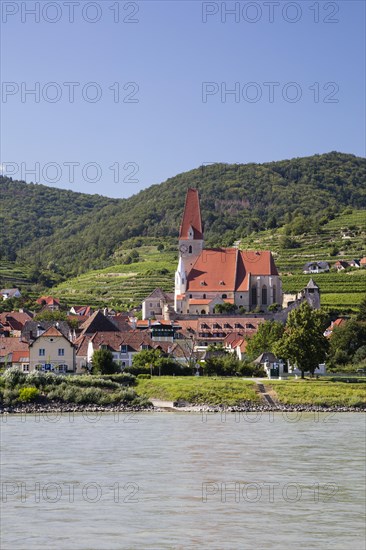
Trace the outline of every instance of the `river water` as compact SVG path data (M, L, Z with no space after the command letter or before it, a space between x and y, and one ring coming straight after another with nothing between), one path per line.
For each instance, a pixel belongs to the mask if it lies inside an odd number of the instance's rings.
M365 550L364 516L365 508L365 416L357 413L318 414L314 413L212 414L172 413L100 414L9 416L0 421L2 450L1 461L2 492L1 499L1 550L27 550L204 549L283 550L300 548L304 550Z

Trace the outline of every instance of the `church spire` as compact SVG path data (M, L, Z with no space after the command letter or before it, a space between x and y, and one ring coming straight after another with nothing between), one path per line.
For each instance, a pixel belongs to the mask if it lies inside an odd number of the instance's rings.
M189 188L187 192L184 211L183 217L180 229L179 240L203 240L203 233L199 197L197 189Z

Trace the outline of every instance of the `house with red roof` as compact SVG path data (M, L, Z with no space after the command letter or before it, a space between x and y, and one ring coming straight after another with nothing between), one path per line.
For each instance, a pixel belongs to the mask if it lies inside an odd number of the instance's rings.
M258 308L265 312L272 303L282 303L282 285L271 251L246 251L235 248L204 248L204 238L198 191L194 189L188 189L179 237L179 259L178 266L175 276L175 293L174 308L176 313L200 315L213 313L215 305L219 303L229 303L244 307L248 311Z
M76 364L75 357L75 346L56 326L52 326L40 334L33 340L29 344L29 368L30 372L35 370L59 373L74 373Z
M59 300L51 296L42 296L35 301L39 304L43 306L43 309L47 309L51 311L55 311L60 309L60 304Z

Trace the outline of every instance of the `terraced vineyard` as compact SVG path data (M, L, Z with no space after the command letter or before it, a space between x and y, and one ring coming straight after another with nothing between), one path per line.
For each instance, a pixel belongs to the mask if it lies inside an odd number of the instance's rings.
M62 283L52 289L52 294L69 305L88 305L97 306L106 305L120 308L130 308L134 305L140 304L142 300L158 286L166 291L173 291L174 276L177 260L177 254L170 251L158 251L156 246L143 246L138 249L140 261L126 265L116 265L100 270L94 270ZM124 251L128 253L129 249Z
M0 274L1 288L8 288L19 287L24 290L24 289L28 289L31 283L29 279L29 272L27 267L17 264L13 262L3 260L5 261L0 261Z
M297 244L296 248L286 249L281 246L281 239L283 239L283 229L264 231L241 241L241 248L268 249L272 250L282 277L284 292L292 293L298 291L306 285L310 276L303 274L303 266L310 261L327 261L331 266L338 260L344 260L359 259L366 255L366 210L355 210L355 211L342 214L321 227L319 232L310 232L305 235L293 237ZM337 308L342 311L355 311L366 291L366 269L354 269L338 272L332 270L328 273L317 274L312 276L321 289L321 304L328 309Z

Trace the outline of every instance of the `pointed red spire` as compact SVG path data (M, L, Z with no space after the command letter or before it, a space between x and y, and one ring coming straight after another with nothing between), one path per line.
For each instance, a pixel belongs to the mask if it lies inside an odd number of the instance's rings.
M197 189L189 188L187 191L186 199L183 217L182 222L180 228L180 232L179 239L189 239L188 233L191 226L194 232L194 239L203 239L203 234L201 218L200 205L198 191Z

